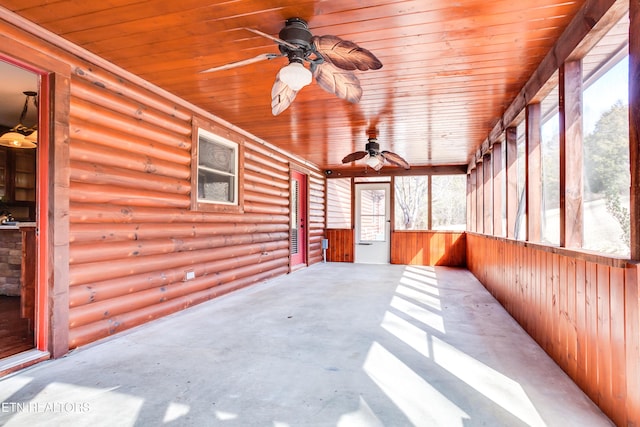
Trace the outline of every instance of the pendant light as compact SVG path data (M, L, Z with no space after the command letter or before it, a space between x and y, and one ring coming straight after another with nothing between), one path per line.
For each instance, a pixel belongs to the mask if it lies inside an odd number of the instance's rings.
M37 123L31 127L27 127L23 123L26 117L28 111L29 101L31 99L37 112L38 105L37 100L37 92L31 91L25 91L23 92L26 97L23 109L19 119L19 123L7 132L0 136L0 145L13 148L35 148L37 145Z

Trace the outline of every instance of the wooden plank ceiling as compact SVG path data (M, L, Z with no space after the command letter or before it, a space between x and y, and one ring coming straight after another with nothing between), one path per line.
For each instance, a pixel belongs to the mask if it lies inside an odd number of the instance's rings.
M551 0L456 0L325 0L191 0L169 1L112 0L94 1L62 0L0 0L0 5L249 132L324 169L340 167L343 156L364 148L370 128L375 129L381 149L396 152L415 166L466 165L499 118L584 2ZM277 37L287 18L302 17L314 35L337 35L373 52L384 65L380 70L356 71L364 92L360 103L351 104L321 89L315 82L301 90L291 106L276 118L271 114L271 88L278 70L288 63L285 57L203 75L201 70L279 50L274 42L246 30L246 26Z

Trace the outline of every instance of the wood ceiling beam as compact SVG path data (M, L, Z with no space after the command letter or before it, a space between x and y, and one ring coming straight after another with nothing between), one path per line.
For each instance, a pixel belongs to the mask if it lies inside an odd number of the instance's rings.
M453 175L466 174L466 166L462 165L453 165L449 166L413 167L408 170L397 168L385 168L378 173L369 168L361 166L349 168L336 168L323 171L328 178L364 177L393 176L433 175Z

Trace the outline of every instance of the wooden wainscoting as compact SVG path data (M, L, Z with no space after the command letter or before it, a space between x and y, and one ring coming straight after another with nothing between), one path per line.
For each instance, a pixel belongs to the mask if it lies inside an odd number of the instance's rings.
M332 262L354 262L354 231L351 229L325 229L325 235L328 240L327 261Z
M391 242L391 263L396 264L419 265L432 266L436 265L451 266L466 266L466 237L464 232L432 231L396 231L392 233Z
M475 234L467 233L467 264L469 269L524 328L607 415L619 426L640 426L640 331L637 265L618 259Z
M423 265L466 266L466 238L464 232L435 231L403 231L401 232L392 232L391 241L391 264ZM354 262L354 231L350 229L325 229L325 235L329 242L327 253L327 262Z

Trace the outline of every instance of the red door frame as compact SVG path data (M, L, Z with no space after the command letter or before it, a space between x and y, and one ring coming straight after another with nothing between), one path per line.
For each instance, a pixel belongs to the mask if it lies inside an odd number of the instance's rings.
M307 176L299 171L291 170L291 190L292 194L291 198L292 204L290 232L291 234L290 242L293 242L295 236L297 241L296 249L291 245L290 268L292 268L303 265L307 263ZM297 183L297 197L294 196L294 187Z
M32 73L39 77L38 98L38 143L36 157L36 273L35 329L36 331L34 348L43 352L49 351L49 338L50 334L49 321L49 295L48 282L49 262L48 216L49 206L48 202L49 192L49 145L50 135L49 130L50 126L51 80L48 73L16 58L0 54L0 59L16 67Z

